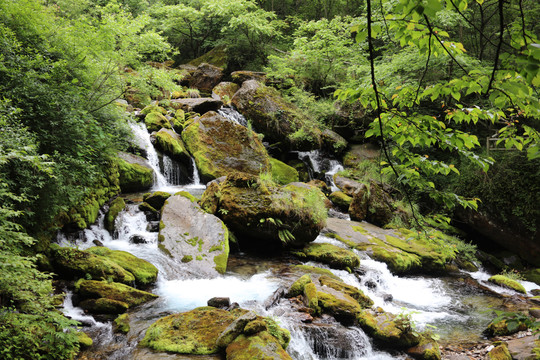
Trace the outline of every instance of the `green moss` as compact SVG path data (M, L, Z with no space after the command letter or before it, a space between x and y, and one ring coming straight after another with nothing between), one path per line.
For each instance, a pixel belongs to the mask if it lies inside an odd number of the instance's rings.
M352 229L355 231L360 233L364 235L369 235L369 232L360 225L356 226L352 226Z
M82 251L74 248L60 247L51 245L51 252L53 265L57 273L65 278L72 279L72 278L90 276L94 279L110 279L124 283L129 284L135 281L134 275L116 263L116 262L105 257L99 256L87 251Z
M166 201L171 195L169 193L161 191L157 191L143 198L144 202L144 203L148 204L151 208L152 209L148 208L148 210L158 211L162 208ZM141 209L141 207L139 207L140 209L144 211L146 209Z
M264 331L251 336L240 335L226 348L227 360L246 360L259 359L292 360L279 343L279 341L268 332Z
M176 159L181 160L189 160L190 156L180 136L170 130L160 130L156 135L157 146L166 154Z
M301 258L317 261L328 264L330 267L340 269L354 268L360 265L360 259L352 251L341 248L331 244L321 243L310 243L301 250L292 253Z
M77 331L76 334L77 341L82 349L91 347L93 344L93 340L85 333L81 331Z
M216 46L216 47L199 57L195 59L190 61L189 64L194 66L198 66L203 63L210 64L224 69L227 67L228 59L227 50L226 46Z
M176 353L191 354L210 354L217 353L219 349L216 342L220 334L237 318L243 314L245 310L236 309L231 311L228 311L211 307L201 307L188 312L171 315L160 319L149 327L140 345L158 351L164 351Z
M192 261L193 260L193 256L189 255L186 255L182 257L181 262L184 263L188 263Z
M127 271L129 271L135 278L135 282L139 285L148 285L155 282L157 278L158 270L154 265L127 252L118 250L113 250L103 247L94 247L87 250L89 252L96 255L110 260L117 264Z
M314 283L310 282L304 285L304 296L306 297L308 305L317 314L321 312L321 309L319 305L319 301L317 289Z
M145 123L147 128L149 132L159 131L162 128L168 129L172 129L171 125L167 119L162 113L158 112L152 112L148 114L147 114L145 118Z
M284 185L290 183L299 181L299 176L298 171L294 168L274 158L270 158L270 161L272 178L276 183Z
M372 300L367 296L359 289L353 286L348 285L339 280L323 275L319 279L320 285L326 286L342 293L349 296L357 302L361 307L365 308L369 308L374 304Z
M524 287L518 281L514 280L502 275L494 275L488 279L488 281L507 288L517 291L521 293L526 294L526 291Z
M164 115L168 114L167 113L167 111L163 108L157 105L152 104L147 106L142 109L141 114L146 116L147 115L151 113L160 113Z
M531 270L528 271L523 274L526 280L529 281L533 282L540 286L540 267L539 269L535 269Z
M159 212L149 204L145 202L144 202L140 204L139 203L138 209L144 212L150 212L154 213Z
M488 353L486 357L487 360L512 360L513 358L509 351L507 346L504 344L502 344L497 346Z
M337 192L333 192L328 196L331 202L340 209L347 211L352 201L352 198L341 191L335 191Z
M266 316L263 320L269 333L278 340L283 349L287 348L291 339L290 331L279 326L275 319ZM260 330L263 331L265 330Z
M105 228L111 233L115 230L114 229L115 221L118 215L125 207L125 202L123 198L119 197L117 197L111 204L105 216L104 223Z
M297 265L293 267L303 272L321 275L325 275L336 279L340 278L333 274L330 270L312 266L306 265Z
M154 299L159 296L144 291L138 290L126 285L119 283L90 280L81 280L78 284L78 293L82 298L97 299L102 298L124 302L130 307L136 306Z
M230 248L229 243L229 234L230 234L228 229L224 223L222 223L222 227L224 231L224 236L222 241L219 245L223 251L222 253L214 257L215 268L218 273L223 274L226 272L227 265ZM209 250L212 251L212 249Z
M362 310L358 302L346 294L338 295L331 294L326 292L318 291L317 294L319 305L323 312L331 314L339 321L349 324L354 322L358 315Z
M188 199L193 203L197 203L198 201L198 199L194 196L188 192L186 191L180 191L174 194L175 195L179 195L184 197Z
M162 235L158 235L158 240L160 243L158 245L158 249L160 249L163 253L171 258L174 258L170 251L160 242L162 242L164 241L164 236Z
M417 345L420 343L421 337L415 333L408 322L399 320L393 315L389 313L380 313L376 314L370 310L365 310L358 314L357 320L361 327L369 334L377 340L384 343L389 346L395 348L407 349Z
M139 191L147 189L151 187L153 183L153 179L154 175L153 170L144 166L137 164L131 164L126 161L122 159L118 159L119 178L119 182L121 190L126 193Z
M305 274L302 276L293 283L289 289L287 295L289 297L294 297L300 295L304 293L304 289L307 284L312 282L311 276L309 274Z
M129 308L129 306L126 302L118 300L105 298L100 298L98 299L87 299L80 302L79 306L86 311L99 314L118 314L126 312Z
M129 333L130 329L130 322L129 315L127 314L123 314L119 316L114 320L115 327L115 331L126 334Z

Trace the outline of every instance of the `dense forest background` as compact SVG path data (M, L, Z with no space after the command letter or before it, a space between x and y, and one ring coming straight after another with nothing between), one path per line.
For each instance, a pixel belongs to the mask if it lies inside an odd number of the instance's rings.
M102 183L103 175L110 168L118 151L129 147L128 115L114 101L120 98L155 98L186 89L180 85L184 73L177 67L214 50L214 54L225 53L221 63L228 73L237 70L265 71L273 86L309 116L313 126L323 129L345 129L350 141L379 143L385 156L381 162L381 174L401 189L429 221L449 222L457 208L492 210L501 222L510 224L520 233L537 240L540 215L540 106L538 93L540 60L540 3L535 0L314 0L166 0L162 1L10 0L0 2L0 303L0 358L64 359L72 357L78 346L74 333L62 331L72 323L55 311L51 275L38 270L40 254L59 225L58 216L83 200L89 191ZM495 136L498 147L512 150L487 153L485 138ZM308 130L296 132L294 136L310 138Z

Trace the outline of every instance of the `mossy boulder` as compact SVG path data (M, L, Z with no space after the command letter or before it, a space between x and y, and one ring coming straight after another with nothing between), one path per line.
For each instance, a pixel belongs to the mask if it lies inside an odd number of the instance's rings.
M191 157L184 144L180 136L172 130L166 129L160 129L155 136L157 149L158 148L164 153L170 156L171 158L184 164L190 166L191 162Z
M53 243L50 248L51 256L51 261L55 271L61 278L69 279L73 279L90 276L94 279L109 279L127 284L134 282L135 278L133 274L123 268L114 261L101 256L96 255L90 252L67 247L60 247Z
M373 301L364 295L362 291L352 286L345 284L339 279L333 276L321 275L317 273L311 273L302 276L292 284L287 293L288 297L302 295L304 299L304 303L309 307L317 314L324 313L332 315L337 320L347 325L353 324L364 308L369 307L373 305Z
M266 79L266 73L262 72L249 71L245 70L240 70L242 71L235 71L231 73L231 77L235 83L241 85L246 81L251 80L255 80L262 83L265 83Z
M129 314L122 314L117 317L114 321L114 328L115 332L123 333L124 334L128 334L130 330L130 319Z
M524 331L528 329L527 323L520 321L513 321L510 323L504 319L499 321L492 321L488 326L485 332L491 336L504 336L511 335L520 331Z
M160 248L166 251L171 256L186 264L190 270L198 274L204 274L208 277L215 277L226 272L229 249L229 233L227 228L219 218L202 210L197 203L193 202L188 198L181 195L174 195L167 199L161 211L161 220L159 234Z
M223 69L217 66L203 62L199 65L198 65L196 70L192 74L189 80L189 86L192 88L198 89L206 93L210 93L215 86L220 83L223 77Z
M487 280L490 282L506 288L514 290L521 293L526 294L526 291L524 287L518 281L514 280L502 275L494 275Z
M154 177L154 172L145 159L138 156L126 153L119 153L120 158L118 160L119 180L119 184L122 192L126 193L143 191L148 189L153 185Z
M115 221L119 213L124 209L126 205L124 199L121 197L117 197L110 203L109 209L105 215L104 224L105 228L112 234L114 231Z
M425 360L441 360L441 355L438 343L430 337L426 335L422 335L421 339L419 344L413 347L406 350L407 354L411 356L416 359Z
M265 148L254 132L212 111L193 121L182 133L182 137L189 151L193 156L203 181L208 181L233 172L243 172L251 174L257 174L270 171L270 160Z
M352 201L352 197L348 196L344 192L340 191L336 191L331 193L328 197L332 204L342 211L348 211L349 208Z
M355 192L349 209L349 213L352 220L359 221L364 220L378 226L383 226L389 224L395 215L396 207L392 198L382 185L374 181L371 181L369 187L369 191L362 187Z
M365 191L366 185L362 183L352 179L342 176L338 173L333 176L334 183L343 193L352 198L355 194L357 192L362 190Z
M139 258L127 252L118 250L111 250L105 247L91 247L87 252L109 260L117 264L134 276L136 284L140 286L146 286L155 282L158 274L158 270L154 265L147 261Z
M236 92L240 88L238 84L231 82L221 82L212 89L212 96L216 96L222 101L226 104L229 104L232 98Z
M324 202L325 197L319 189L300 183L292 183L285 186L280 186L268 180L261 180L258 176L242 173L235 173L229 175L219 183L213 183L206 190L201 200L201 206L207 211L214 213L221 218L240 240L249 246L262 250L270 246L285 246L300 247L309 242L313 241L324 226L327 214Z
M143 108L140 113L141 115L145 116L151 113L159 113L163 115L165 115L167 114L167 110L166 110L162 107L156 104L150 104Z
M166 117L160 112L151 112L145 116L145 120L144 120L148 131L151 132L158 131L163 128L168 129L172 129L172 127L170 123Z
M243 335L238 336L226 349L226 360L250 360L255 359L292 360L292 359L283 348L280 344L278 340L265 330L254 335L249 336Z
M507 345L505 344L500 344L491 350L486 356L486 360L510 360L514 359L510 353L510 352Z
M88 348L92 346L93 344L93 340L85 333L81 331L77 331L76 334L77 341L82 349Z
M336 157L340 157L346 150L348 146L347 140L337 133L329 129L325 129L322 133L321 140L322 138L322 147L327 153L335 155Z
M398 317L390 313L368 309L361 312L357 319L361 327L376 340L390 347L400 349L407 349L418 345L422 339L421 335L416 333L412 328L409 320L405 317Z
M226 69L228 62L228 57L227 50L226 46L220 45L212 49L208 52L197 58L190 61L188 64L192 66L196 67L204 63L207 63L223 69Z
M166 201L171 195L172 194L165 192L161 191L157 191L152 193L148 193L143 196L143 201L149 205L153 211L160 210L163 206Z
M88 312L96 314L120 314L124 313L129 309L129 305L123 301L105 298L100 298L96 299L86 299L82 301L77 305Z
M386 263L391 271L398 274L419 273L447 272L447 266L457 255L457 250L452 244L451 237L433 229L427 229L427 235L423 233L418 234L405 229L393 230L383 229L371 224L332 218L327 220L327 227L322 231L325 235L341 241L349 246L365 252L374 259Z
M217 340L221 333L237 318L244 314L247 311L239 309L228 311L211 307L201 307L187 312L171 315L160 319L149 327L140 345L157 351L187 354L213 354L219 351Z
M274 158L270 158L271 170L272 178L276 183L284 185L294 182L299 182L299 176L298 171L294 168Z
M315 126L313 122L295 106L283 98L276 89L266 86L255 80L248 80L243 82L242 86L235 94L231 102L245 117L251 120L255 129L265 135L265 139L273 143L279 144L282 150L311 150L315 148L320 148L322 142L321 138L322 134L321 130Z
M360 265L360 258L351 251L331 244L321 243L311 243L306 245L303 249L293 252L294 255L302 259L317 261L328 265L333 268L340 269L347 269L351 270Z
M95 309L107 309L107 313L114 313L123 312L128 309L142 304L157 298L157 295L133 288L124 284L112 282L91 280L79 280L75 285L77 294L83 299L82 305L86 300L88 304L95 306ZM118 311L113 312L112 309L117 309ZM93 301L93 304L88 300Z
M540 286L540 268L536 269L534 269L527 271L523 273L524 276L527 281L533 282Z

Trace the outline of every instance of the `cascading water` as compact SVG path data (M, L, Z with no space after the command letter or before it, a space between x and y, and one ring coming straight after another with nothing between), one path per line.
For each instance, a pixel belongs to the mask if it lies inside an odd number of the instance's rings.
M245 117L232 107L223 107L218 110L219 114L224 117L236 123L246 127L248 123Z
M139 147L146 151L147 157L148 162L150 166L154 171L154 189L160 189L165 188L169 185L165 177L161 172L159 164L159 158L157 153L150 139L150 135L147 130L145 124L141 122L141 123L130 122L130 126Z
M339 190L334 183L333 176L338 172L344 169L341 163L337 160L328 158L319 150L315 150L307 152L298 152L298 156L299 160L303 161L308 166L310 178L316 178L324 175L325 182L330 185L332 191L337 191Z

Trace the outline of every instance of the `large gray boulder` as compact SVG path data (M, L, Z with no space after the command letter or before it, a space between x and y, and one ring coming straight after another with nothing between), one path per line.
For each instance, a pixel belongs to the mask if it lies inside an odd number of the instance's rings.
M229 249L228 236L228 229L220 219L203 211L198 205L182 195L174 195L167 199L162 209L159 236L160 248L174 258L187 265L193 273L210 277L215 277L226 272Z

